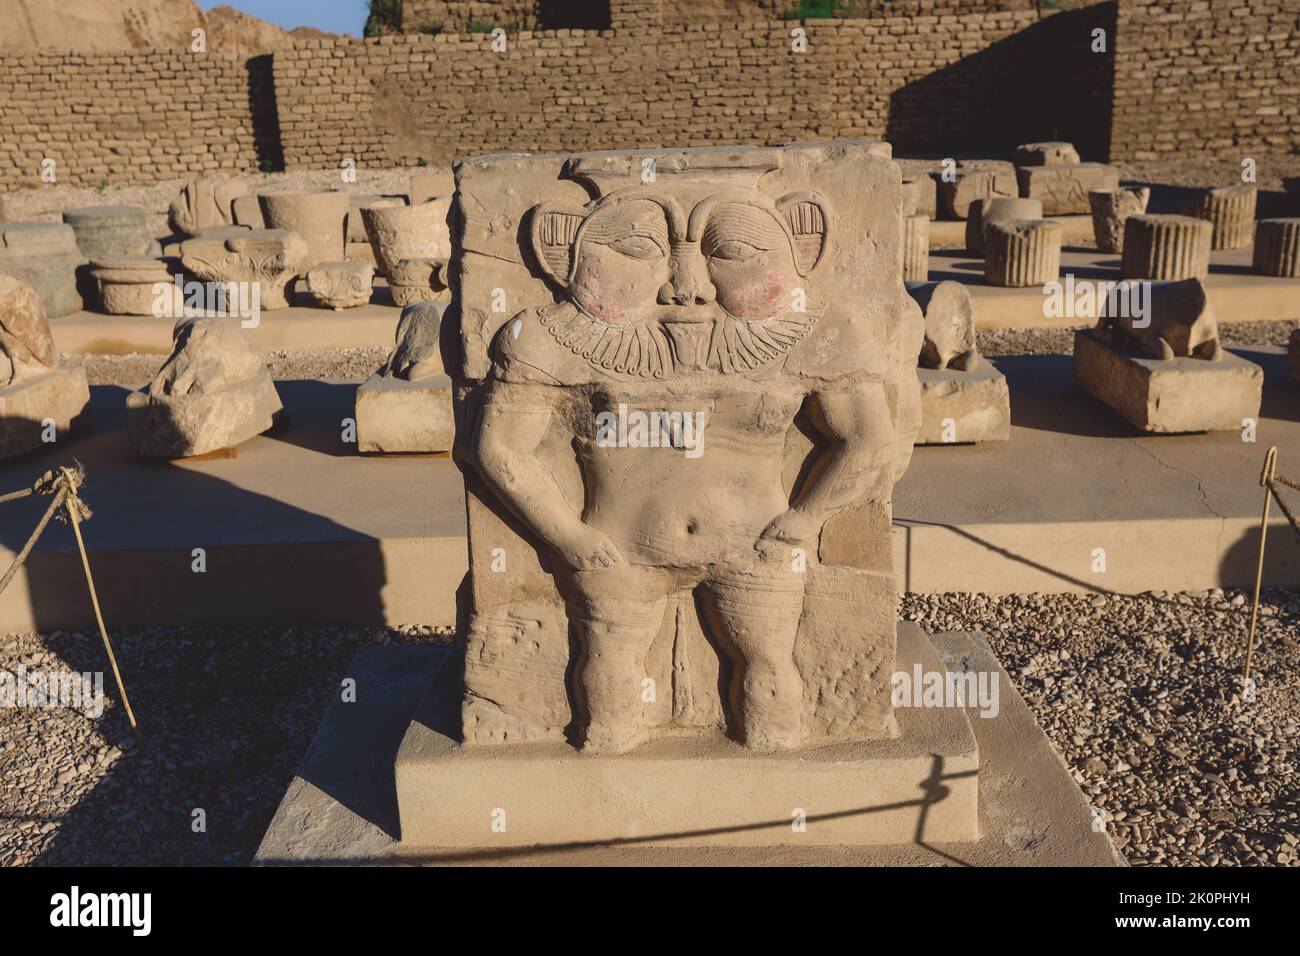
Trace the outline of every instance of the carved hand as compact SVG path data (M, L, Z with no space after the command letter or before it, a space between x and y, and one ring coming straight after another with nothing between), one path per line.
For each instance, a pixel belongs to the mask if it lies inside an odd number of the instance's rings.
M584 523L578 522L572 530L551 543L571 567L576 570L591 570L625 564L626 560L612 540L602 532Z
M818 530L816 521L804 512L791 508L777 517L764 529L755 545L762 560L769 561L789 557L790 549L807 546Z

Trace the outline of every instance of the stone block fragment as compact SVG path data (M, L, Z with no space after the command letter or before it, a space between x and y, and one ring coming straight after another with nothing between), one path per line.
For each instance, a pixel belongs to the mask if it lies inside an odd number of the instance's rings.
M341 260L345 258L345 227L349 206L348 194L340 191L322 191L298 193L260 193L258 197L267 227L274 230L284 230L295 234L306 244L306 257L299 267L301 276L319 262Z
M1211 249L1226 250L1243 248L1250 244L1254 236L1257 199L1257 189L1255 185L1242 183L1233 185L1196 190L1183 200L1180 211L1184 214L1210 222L1213 228Z
M260 308L271 310L288 307L287 288L303 269L308 257L308 250L304 241L295 233L282 230L246 230L223 240L204 237L188 240L181 247L182 271L205 282L218 283L257 283Z
M148 233L146 212L143 207L124 205L107 205L66 210L62 213L63 221L72 227L78 247L85 258L93 259L121 256L158 256L161 252L160 244Z
M969 206L965 232L966 250L971 256L984 257L983 231L985 222L999 222L1020 219L1039 219L1043 217L1042 204L1038 200L1000 197L987 200L975 200Z
M55 317L81 310L85 300L94 298L94 284L88 274L86 259L78 248L74 231L69 225L61 223L0 223L0 274L13 277L31 286L39 297L47 316Z
M179 270L180 260L142 256L108 257L92 260L89 274L98 283L100 309L108 314L144 316L148 315L179 316L183 307L183 294L174 282L174 273Z
M1122 250L1126 219L1134 215L1140 215L1146 212L1151 190L1147 187L1120 187L1122 188L1089 191L1088 196L1092 218L1095 244L1099 252L1118 253Z
M1088 194L1092 191L1118 188L1119 182L1118 172L1112 167L1097 163L1076 163L1041 166L1024 166L1016 169L1020 197L1041 200L1045 215L1088 214L1091 210Z
M174 233L186 237L193 237L210 228L235 224L234 201L247 193L247 185L242 180L223 177L204 177L187 182L176 199L169 205L169 223Z
M450 238L447 226L450 198L442 197L411 206L366 206L361 209L361 216L374 253L377 269L380 274L389 277L397 263L404 259L447 258L450 254Z
M396 345L385 364L357 389L356 414L358 449L364 453L400 453L449 451L452 446L455 430L452 408L451 380L443 371L439 347L442 307L432 302L422 302L405 308L398 323Z
M1300 278L1300 218L1276 218L1259 220L1256 225L1252 264L1253 271L1261 275L1291 278Z
M1122 276L1132 279L1170 279L1203 278L1208 276L1213 227L1205 220L1185 216L1162 214L1144 214L1129 216L1125 222L1121 266Z
M1012 163L1018 167L1025 167L1055 165L1076 165L1081 163L1081 158L1076 148L1071 143L1059 141L1047 141L1019 145L1014 151Z
M368 263L350 260L318 263L307 274L307 290L316 302L323 307L338 310L357 307L369 303L373 289L374 267Z
M1051 220L1013 220L987 224L983 231L985 250L984 276L987 284L1004 287L1021 287L1040 286L1057 278L1060 272L1062 228Z
M447 271L448 263L446 259L437 258L400 259L394 266L388 280L391 294L396 305L403 308L417 303L431 301L443 296L448 287Z

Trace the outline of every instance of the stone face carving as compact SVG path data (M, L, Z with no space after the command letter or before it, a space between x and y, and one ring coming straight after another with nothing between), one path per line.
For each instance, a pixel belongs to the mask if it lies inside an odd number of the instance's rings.
M325 261L345 260L345 227L349 206L348 193L335 191L302 193L263 193L258 195L266 225L271 229L288 231L296 234L306 244L306 256L299 268L303 276L312 266Z
M90 274L98 284L101 309L108 314L131 315L180 315L184 297L175 284L173 273L180 267L180 261L141 256L107 258L92 260Z
M1201 281L1194 278L1185 280L1149 282L1149 311L1140 317L1133 309L1117 308L1111 313L1109 300L1103 300L1101 307L1102 314L1096 327L1097 336L1116 345L1130 348L1153 357L1168 360L1178 357L1195 358L1220 361L1224 354L1219 342L1216 319Z
M233 206L235 199L247 193L247 185L241 180L222 177L205 177L185 183L178 197L169 205L169 223L176 234L188 237L198 236L203 229L236 224Z
M76 242L83 255L91 259L119 256L155 256L161 253L160 244L149 235L146 213L142 206L108 205L65 210L62 215L64 222L71 226L76 236Z
M1215 250L1238 249L1249 245L1254 235L1257 189L1254 185L1242 183L1230 186L1197 190L1182 203L1182 212L1186 215L1205 220L1211 223L1213 228L1211 248Z
M259 285L260 308L270 310L288 307L286 287L301 272L308 257L307 245L294 233L283 230L248 230L244 233L223 239L202 237L186 241L181 247L183 271L207 282L255 282Z
M265 363L252 344L251 335L236 318L182 318L173 329L173 351L144 390L127 395L127 431L141 456L172 459L200 455L234 446L270 428L283 409Z
M400 259L393 267L388 279L391 294L396 305L403 308L414 304L433 300L448 288L447 270L448 264L447 259L435 258Z
M320 263L311 268L307 276L307 289L320 306L337 310L356 307L370 303L375 269L367 262L350 260Z
M1071 143L1059 141L1047 141L1020 145L1014 150L1013 163L1017 166L1039 166L1069 164L1078 164L1082 161L1077 150Z
M450 197L442 197L412 206L368 206L362 208L361 215L374 252L377 269L382 275L390 276L394 266L403 259L446 258L450 255L450 240L446 224L450 203Z
M1044 284L1057 279L1060 269L1062 228L1051 220L1013 220L1009 221L986 223L983 230L983 240L985 247L985 282L991 285L1005 287L1025 287Z
M450 378L444 373L439 348L442 308L433 302L422 302L404 309L397 328L395 348L379 371L359 387L356 398L357 448L364 453L401 453L446 451L451 449L455 433Z
M1020 197L1041 200L1044 215L1089 214L1091 210L1088 194L1092 191L1118 188L1119 182L1117 171L1109 166L1097 163L1076 163L1039 166L1022 166L1016 171Z
M929 245L929 217L917 214L904 217L904 279L908 281L925 281L928 277Z
M969 254L980 257L984 256L983 230L985 222L1000 222L1021 219L1042 219L1042 204L1037 200L999 197L986 200L973 200L969 206L965 232L966 248Z
M1157 214L1132 215L1126 220L1120 270L1125 278L1166 280L1207 277L1208 273L1213 227L1205 220L1184 216Z
M1252 266L1255 272L1262 275L1293 278L1300 278L1300 218L1277 218L1257 221Z
M57 352L40 298L32 287L12 276L0 275L0 458L7 458L45 445L46 423L53 421L57 436L67 432L88 414L89 394L85 371L81 368L59 368Z
M40 223L0 223L0 275L11 276L31 286L39 296L47 316L56 317L80 310L87 295L93 297L92 283L87 282L85 289L79 284L79 271L87 262L78 247L73 229L68 224Z
M915 365L923 333L919 309L902 288L901 178L884 145L848 142L766 149L740 148L554 156L495 156L457 164L458 285L468 420L465 433L471 545L471 615L465 643L464 740L470 744L565 739L566 727L584 748L617 753L671 727L730 734L750 748L787 749L810 739L874 739L894 733L888 683L895 643L895 596L887 534L891 488L908 461L920 411ZM822 544L834 526L856 538L823 557ZM511 573L492 573L494 554L505 554ZM655 182L640 181L647 161L655 163ZM647 701L647 680L662 690Z
M1122 251L1125 223L1130 216L1146 213L1150 190L1147 186L1090 191L1088 195L1093 222L1095 242L1099 252L1117 253Z

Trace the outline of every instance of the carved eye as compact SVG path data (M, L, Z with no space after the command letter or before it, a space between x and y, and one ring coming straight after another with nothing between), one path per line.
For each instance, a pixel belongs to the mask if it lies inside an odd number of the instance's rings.
M623 255L636 259L647 260L663 257L663 251L657 243L648 237L636 235L632 235L617 240L610 244L611 248Z
M720 243L710 250L709 257L728 261L744 261L749 259L763 251L759 248L749 243L738 240L728 240Z

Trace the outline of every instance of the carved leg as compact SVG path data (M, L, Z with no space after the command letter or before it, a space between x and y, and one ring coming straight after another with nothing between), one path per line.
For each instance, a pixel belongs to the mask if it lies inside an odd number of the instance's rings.
M578 668L578 681L585 701L588 718L583 751L623 753L644 740L642 719L645 658L662 624L668 594L673 584L669 576L655 569L625 566L574 573L579 595L574 614L579 625L584 652Z
M705 587L721 641L737 664L730 693L733 718L739 722L745 745L753 749L774 750L794 748L802 742L803 683L792 657L803 605L804 576L778 562L755 569L729 571L715 577Z

